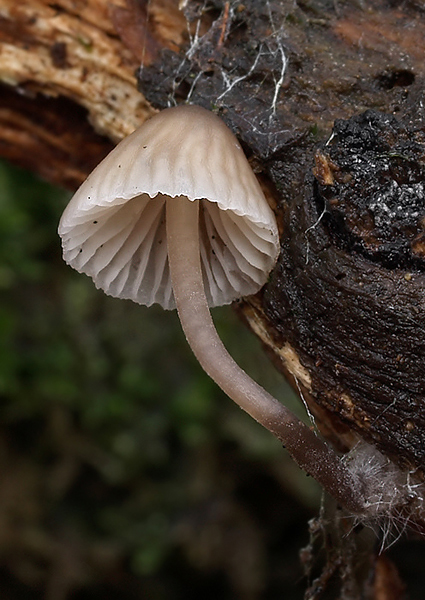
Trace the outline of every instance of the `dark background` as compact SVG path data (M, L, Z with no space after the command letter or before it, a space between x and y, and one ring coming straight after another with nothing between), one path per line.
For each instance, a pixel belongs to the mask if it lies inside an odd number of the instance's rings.
M57 225L69 195L50 186L24 171L0 162L0 597L29 599L138 598L159 599L201 598L301 598L306 585L297 552L308 542L308 519L314 515L321 499L316 485L297 469L275 439L241 411L204 375L187 347L175 313L108 298L85 276L72 271L62 260ZM234 358L258 381L281 400L292 405L303 415L302 407L268 361L258 341L240 323L230 306L213 312L219 332Z

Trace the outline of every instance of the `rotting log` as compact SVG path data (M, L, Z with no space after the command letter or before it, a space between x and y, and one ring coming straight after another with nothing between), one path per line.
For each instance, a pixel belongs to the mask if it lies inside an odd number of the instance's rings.
M422 339L424 296L423 238L425 211L422 162L425 149L423 135L423 8L414 3L371 2L366 10L354 2L331 11L329 3L301 4L253 1L235 6L220 2L210 3L219 11L214 22L203 37L193 39L185 55L168 50L139 72L139 86L156 107L189 100L209 108L216 107L245 145L275 201L282 232L282 254L265 293L240 305L240 311L270 350L281 370L287 373L308 404L324 432L341 448L351 448L359 437L368 440L399 465L423 478L425 438L425 363ZM201 18L197 3L189 3L187 16L195 22ZM365 117L343 122L368 110Z
M75 189L112 146L160 108L189 101L217 111L240 139L276 211L282 236L282 252L275 271L262 293L239 304L237 310L262 341L279 369L287 375L309 406L322 432L341 450L349 449L360 438L372 443L404 469L424 479L425 438L424 274L424 95L425 11L420 0L318 1L268 0L185 0L122 0L0 0L0 155L70 189Z
M421 1L372 0L368 3L319 0L313 3L288 0L206 1L150 0L80 1L0 0L0 155L73 190L116 142L160 108L189 101L217 111L240 139L277 212L283 243L278 266L263 293L240 304L238 310L265 344L277 365L292 381L308 403L323 433L341 449L350 448L360 437L370 441L402 467L424 477L425 439L425 356L422 339L424 324L424 273L423 108L425 13ZM379 215L367 195L372 188L377 200L381 183L388 191L383 201L388 211ZM410 219L396 209L395 186L404 186L400 203ZM356 165L365 155L368 159L361 171ZM355 117L373 108L368 117ZM330 138L335 121L337 136ZM358 136L364 145L356 148Z
M306 397L313 393L312 410L326 413L325 423L334 429L340 442L345 435L348 446L356 434L371 442L405 469L424 476L425 454L425 345L423 333L425 326L425 281L424 266L425 215L424 192L425 175L424 164L425 143L423 122L403 120L375 111L369 111L346 121L337 121L334 128L334 139L317 151L316 164L301 193L285 214L285 224L293 233L283 241L279 264L265 293L263 303L265 314L281 337L280 346L294 348L298 358L308 373L308 379L297 379Z

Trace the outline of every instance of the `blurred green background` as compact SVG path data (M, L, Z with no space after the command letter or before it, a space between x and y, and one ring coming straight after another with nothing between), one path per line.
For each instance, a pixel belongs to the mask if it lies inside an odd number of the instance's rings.
M70 195L15 167L0 162L0 593L1 599L126 599L172 600L196 598L256 600L302 598L306 585L297 553L308 541L308 519L315 514L320 498L318 487L298 470L276 440L240 410L202 372L187 347L175 313L108 298L86 278L64 265L56 229L60 215ZM213 312L221 337L236 360L271 393L303 414L298 402L265 356L259 342L238 320L230 306Z

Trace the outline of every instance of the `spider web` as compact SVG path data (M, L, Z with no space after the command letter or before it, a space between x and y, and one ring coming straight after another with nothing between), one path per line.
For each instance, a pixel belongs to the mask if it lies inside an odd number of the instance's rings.
M211 21L211 13L218 10L209 0L200 3L193 0L181 0L179 6L185 16L188 41L187 49L175 66L171 75L167 73L168 85L168 107L183 103L195 103L210 102L212 108L231 112L237 105L237 117L240 128L263 140L263 146L273 153L279 146L279 139L287 130L280 127L277 114L282 98L289 61L285 45L286 34L284 25L286 16L282 4L266 0L257 11L261 29L255 39L244 40L245 46L243 50L234 45L227 51L226 42L234 41L244 21L247 10L240 0L232 0L220 3L221 14ZM206 88L209 75L208 68L214 69L214 85ZM147 0L148 15L155 0ZM238 55L230 56L236 47Z

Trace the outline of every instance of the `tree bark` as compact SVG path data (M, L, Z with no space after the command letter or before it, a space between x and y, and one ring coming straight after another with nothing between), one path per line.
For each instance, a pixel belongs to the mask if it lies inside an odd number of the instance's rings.
M0 0L0 143L2 156L37 172L50 181L74 189L82 182L90 171L112 147L114 143L129 133L154 112L136 88L135 71L139 63L137 59L118 37L111 19L112 11L107 0L95 0L88 2L65 0L54 3L41 0L17 2L13 0Z
M254 330L270 348L280 369L287 373L326 433L342 448L352 447L359 438L371 442L398 464L423 479L425 461L424 356L420 332L424 326L424 274L422 233L425 214L422 165L423 140L423 9L418 3L370 2L367 11L355 1L342 6L325 3L259 2L252 1L236 7L224 1L210 4L221 11L201 38L193 38L185 54L167 50L139 73L139 85L153 105L163 108L170 102L192 101L208 108L216 107L245 145L274 200L282 232L282 252L275 271L262 296L249 300L240 309ZM203 23L198 3L188 3L187 18ZM337 124L369 109L364 117ZM353 163L365 157L361 170Z

